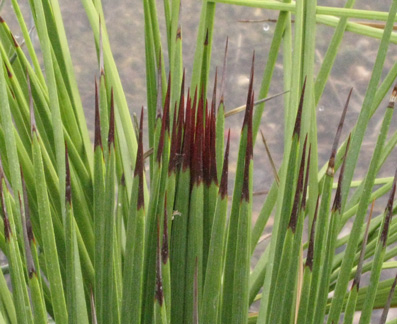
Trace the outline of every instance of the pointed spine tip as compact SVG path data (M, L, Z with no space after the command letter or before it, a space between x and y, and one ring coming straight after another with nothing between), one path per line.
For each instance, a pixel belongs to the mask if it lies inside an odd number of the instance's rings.
M218 184L217 168L216 157L216 120L215 105L214 105L211 110L210 123L210 172L210 178L212 183Z
M353 282L351 288L352 292L354 290L358 291L360 287L360 278L356 278L356 276L353 280Z
M137 209L139 210L144 207L144 187L143 178L144 168L143 147L143 118L144 112L142 106L141 113L139 129L138 148L135 168L134 173L134 177L139 177L138 197L137 204Z
M252 140L250 141L248 135L247 140L247 147L245 163L243 181L241 197L241 201L245 201L249 202L250 197L249 176L250 164L252 158L250 155L250 151L253 149L249 147L252 146Z
M253 91L251 98L251 106L248 118L247 138L247 159L253 159L253 128L252 130L253 122L253 115L254 97L254 93Z
M301 122L302 114L304 99L306 84L307 79L306 76L302 88L300 100L297 113L296 120L294 128L293 135L294 136L296 135L299 139L300 134Z
M254 106L253 91L254 72L255 56L255 52L253 53L252 62L250 76L248 91L247 98L245 113L243 124L244 125L249 125L250 121L252 121L252 111Z
M10 35L13 41L14 46L17 48L20 46L14 35L10 32Z
M299 215L299 204L301 200L301 194L303 190L304 177L305 163L306 154L307 136L306 136L302 153L302 156L300 165L298 178L297 185L295 193L294 201L291 214L290 221L288 227L291 228L292 232L295 233Z
M331 153L328 164L328 166L326 174L331 177L333 177L334 176L335 158L338 147L338 145L341 135L345 118L346 114L349 104L353 88L351 88L348 95L339 123L337 129L332 148Z
M249 183L249 172L251 160L253 159L252 124L253 102L254 98L254 94L252 90L252 86L250 86L251 92L250 98L247 102L246 116L244 120L243 128L247 126L247 138L245 162L245 167L244 174L242 191L241 200L249 201L249 190L250 192ZM251 82L253 79L253 74L251 74Z
M109 124L108 142L108 146L109 150L109 153L112 145L114 148L115 132L115 113L114 108L115 110L114 103L114 98L113 87L111 90L110 113Z
M227 142L224 156L224 160L222 174L221 181L219 189L219 194L220 194L222 199L223 199L227 198L228 190L228 163L229 157L230 137L230 130L229 128L228 133Z
M347 142L346 149L344 154L343 161L340 172L338 180L338 184L332 208L333 213L334 212L341 212L342 202L342 198L341 194L342 190L342 184L344 176L344 172L346 163L347 154L349 150L351 138L351 134L350 134Z

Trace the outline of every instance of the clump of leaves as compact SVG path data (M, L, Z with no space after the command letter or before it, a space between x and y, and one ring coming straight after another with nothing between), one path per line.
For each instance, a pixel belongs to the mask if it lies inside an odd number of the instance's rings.
M355 1L347 1L345 8L320 7L312 0L294 3L229 0L203 2L190 88L183 70L179 1L164 1L167 43L169 61L165 64L155 1L144 1L148 136L150 148L145 152L143 145L143 108L138 129L134 129L110 47L100 1L82 0L94 34L98 56L99 78L95 80L95 133L93 146L90 140L57 0L31 0L30 7L40 43L40 51L35 51L17 1L11 1L23 34L27 52L23 51L2 18L0 22L0 155L0 247L9 262L0 270L0 320L6 323L47 323L50 318L58 323L289 323L353 322L354 311L361 311L360 323L370 323L373 309L384 308L380 323L386 323L389 307L397 307L396 279L379 280L384 269L395 269L397 231L394 202L397 177L377 178L379 171L396 145L397 133L389 132L397 93L397 87L392 90L368 170L362 181L352 182L366 128L371 118L389 92L397 73L397 64L393 65L381 82L382 72L389 44L397 42L393 27L397 10L397 0L393 1L388 13L351 9ZM257 102L254 93L254 57L245 106L226 111L224 100L226 53L219 90L216 74L211 100L207 98L216 2L266 8L280 11ZM348 94L327 164L320 169L318 163L316 109L346 30L381 39L372 74L357 122L348 138L342 141L342 130L352 91ZM279 171L272 163L275 179L256 221L252 224L253 178L253 150L281 43L284 47L285 119L284 157ZM229 130L225 144L225 116L244 111L232 199L228 197ZM318 74L314 74L315 21L335 26L335 32ZM252 256L271 215L274 219L271 238L256 265L251 269ZM383 196L387 197L385 212L365 219L369 205ZM347 21L349 17L385 20L383 29ZM369 273L369 283L362 285L361 274ZM343 235L343 228L352 224L350 232ZM291 11L295 13L292 39ZM250 307L259 300L259 311ZM7 271L12 282L9 290ZM340 168L338 182L334 177Z

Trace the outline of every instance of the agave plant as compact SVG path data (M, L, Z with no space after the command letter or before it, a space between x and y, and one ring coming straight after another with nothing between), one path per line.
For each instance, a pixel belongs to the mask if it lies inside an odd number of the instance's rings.
M395 170L389 170L389 178L379 178L379 171L396 147L397 133L390 129L397 93L393 83L397 75L396 63L382 77L387 52L397 41L393 28L397 10L397 0L392 1L389 13L354 9L354 0L348 0L344 8L319 7L314 0L296 2L223 0L203 1L193 65L187 67L192 73L189 87L183 67L179 0L164 1L166 39L162 40L155 0L144 0L147 107L146 111L148 147L144 149L144 108L141 112L139 126L134 126L110 46L101 0L82 0L92 30L97 51L99 76L92 85L95 102L94 144L91 142L71 58L58 0L29 0L30 8L40 45L35 47L17 0L11 0L23 37L23 48L7 25L7 11L0 22L0 167L0 247L7 260L0 272L0 321L6 323L240 323L353 323L358 311L360 323L376 322L374 309L384 309L379 321L385 324L390 307L397 307L397 298L394 294L397 278L381 276L385 270L396 269L397 220L393 219L396 184ZM258 95L254 95L254 55L245 106L235 109L225 107L224 101L227 42L220 84L216 73L212 95L208 95L216 2L269 9L279 12ZM381 40L357 123L342 141L342 129L353 90L346 89L345 107L338 107L341 116L328 161L324 166L319 165L316 111L346 30ZM281 44L283 48L284 100L284 152L280 169L273 164L274 182L264 199L258 218L252 222L253 194L253 152L268 94ZM360 181L352 181L368 124L377 109L383 110L383 120L368 170ZM228 187L228 166L230 147L230 131L225 130L225 117L244 111L233 189ZM319 72L315 74L316 23L334 26L335 30ZM265 248L257 249L270 218L272 218L271 236ZM381 20L381 24L350 22L350 18ZM385 205L383 214L367 210L377 202ZM259 250L261 257L252 265L254 252ZM365 273L370 280L360 280Z

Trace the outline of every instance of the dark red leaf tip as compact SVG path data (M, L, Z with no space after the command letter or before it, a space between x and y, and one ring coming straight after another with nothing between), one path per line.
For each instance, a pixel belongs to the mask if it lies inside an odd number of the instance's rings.
M334 140L333 144L330 158L328 164L328 166L326 174L329 176L333 177L334 175L335 158L338 147L338 145L341 135L344 122L347 110L353 89L354 88L351 88L348 95L341 117L339 122L336 134Z
M182 32L180 24L177 29L176 38L176 40L181 39L182 39Z
M252 92L251 101L251 106L249 110L248 120L247 137L247 159L252 159L253 157L253 132L252 128L253 116L254 96L254 92Z
M249 150L250 150L248 146L250 145L249 141L247 139L247 147L245 163L243 181L242 192L241 197L241 201L246 201L248 202L250 197L249 192L250 194L249 179L249 174L251 159L249 156Z
M388 108L394 108L395 104L395 102L397 99L397 85L395 85L393 89L392 93L389 100Z
M210 168L210 174L211 182L218 184L217 170L216 155L216 122L215 105L214 105L211 110L210 121Z
M224 157L224 161L223 165L221 181L219 189L219 195L220 193L222 199L226 198L228 194L228 162L229 158L230 138L230 130L229 128L228 133L227 142Z
M308 186L310 171L311 152L311 145L310 143L309 150L307 161L305 179L303 189L301 205L301 210L305 210L306 208L306 198L307 194Z
M307 79L306 76L302 88L300 100L298 108L296 120L294 128L293 135L297 135L299 139L300 134L301 122L302 114L304 99L306 84Z
M136 161L134 173L134 177L139 177L138 198L137 205L137 209L139 210L144 207L144 190L143 175L144 171L143 144L143 108L142 106L141 113L139 129L138 148Z
M109 124L108 143L109 152L112 145L114 146L115 134L115 115L114 98L113 87L111 90L110 113Z
M314 250L315 230L318 213L318 210L319 206L320 196L318 196L314 215L312 223L309 241L307 256L305 266L308 267L312 272L314 254Z
M11 232L11 228L8 217L5 213L3 221L4 223L4 233L5 239L9 242L10 240Z
M291 228L292 232L295 233L298 220L299 212L299 204L301 200L301 194L303 190L304 174L305 165L306 151L307 139L307 135L306 135L303 149L298 178L297 185L295 193L294 201L291 214L290 221L288 227Z
M206 34L204 44L204 46L208 46L209 42L209 30L207 27Z
M1 15L0 18L0 23L4 23L5 21Z
M350 142L351 138L351 134L350 134L347 142L346 149L344 154L343 161L340 172L338 180L338 184L337 189L335 195L334 202L332 207L332 211L341 211L342 198L341 195L342 185L344 174L345 167L347 154L349 150Z
M18 48L20 46L14 35L10 32L10 35L13 41L15 47Z
M100 119L99 104L99 100L98 87L97 80L95 77L95 133L94 146L95 148L99 146L100 147L102 148L101 129Z
M8 63L4 63L4 64L6 68L8 77L11 78L13 77L13 75L10 70L7 64ZM15 98L15 95L14 96Z
M390 226L391 219L393 215L393 204L396 190L397 174L397 168L396 170L392 187L388 201L385 211L385 218L384 222L380 239L381 244L385 247L386 247L389 228Z
M252 120L252 111L254 106L253 97L253 88L254 74L255 56L255 52L253 52L252 62L250 76L248 92L247 97L246 107L244 120L243 125L249 125ZM250 121L250 117L251 115L251 119Z
M250 192L249 183L249 174L250 164L253 157L252 127L252 123L253 103L254 94L252 90L252 86L249 87L251 92L250 97L247 101L247 105L246 114L244 119L243 128L247 126L247 142L246 146L245 165L243 182L241 200L249 201L249 190ZM251 76L251 82L253 79L253 69L252 67ZM254 57L253 60L254 62Z
M359 290L360 284L360 278L355 277L353 280L351 288L351 292L352 291L355 289L357 291Z

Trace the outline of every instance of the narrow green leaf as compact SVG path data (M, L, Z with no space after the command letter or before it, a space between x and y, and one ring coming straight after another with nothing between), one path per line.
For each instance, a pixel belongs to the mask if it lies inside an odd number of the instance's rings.
M41 151L38 137L36 132L33 133L33 161L35 172L36 184L37 200L43 244L46 267L46 275L50 284L51 298L54 309L55 320L66 323L68 317L66 307L65 297L61 275L57 249L56 246L53 222L51 215L52 215L48 197Z

